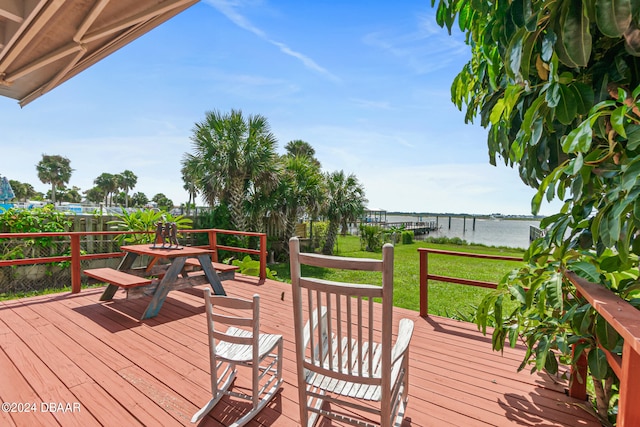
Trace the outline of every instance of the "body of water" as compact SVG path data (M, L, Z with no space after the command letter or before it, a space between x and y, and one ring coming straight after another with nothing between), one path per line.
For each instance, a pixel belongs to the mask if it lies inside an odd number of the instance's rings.
M473 217L466 217L466 220L461 217L437 216L395 215L388 214L386 218L386 222L410 222L437 220L439 229L423 237L458 237L470 243L476 243L491 246L503 246L515 248L527 248L529 244L530 226L539 227L540 221L532 219L484 219L476 218L474 230Z

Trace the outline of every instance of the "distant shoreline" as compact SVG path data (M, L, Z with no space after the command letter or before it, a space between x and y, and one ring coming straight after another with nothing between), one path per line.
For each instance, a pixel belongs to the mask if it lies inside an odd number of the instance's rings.
M536 220L538 221L544 218L544 216L524 215L495 214L479 214L457 213L444 213L422 212L406 212L386 211L386 215L401 216L413 216L420 217L418 216L431 217L447 217L464 218L493 219L500 218L498 219L519 220Z

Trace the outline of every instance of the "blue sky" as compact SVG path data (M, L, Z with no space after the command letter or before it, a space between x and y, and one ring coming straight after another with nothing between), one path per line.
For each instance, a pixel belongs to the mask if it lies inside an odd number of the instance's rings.
M437 26L428 0L406 0L391 2L343 1L204 0L21 109L14 99L0 98L2 157L0 175L31 184L40 192L50 188L38 180L35 166L45 153L68 157L74 170L70 183L87 191L102 172L119 173L127 169L139 176L134 191L142 191L149 197L162 192L178 205L188 200L180 175L180 159L191 147L190 138L194 124L204 119L206 111L240 109L245 114L260 114L266 117L283 153L286 143L299 138L312 144L325 171L343 170L356 175L363 185L371 207L390 211L425 212L529 214L534 190L522 184L515 169L488 164L485 130L478 125L465 125L463 116L450 101L449 85L470 55L459 33L452 36ZM543 204L541 214L556 213L558 204Z

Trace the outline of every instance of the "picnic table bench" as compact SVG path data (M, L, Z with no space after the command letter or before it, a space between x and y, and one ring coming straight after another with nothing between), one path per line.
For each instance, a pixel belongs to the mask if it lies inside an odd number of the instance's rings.
M135 287L148 285L152 283L152 279L150 279L121 271L111 268L106 268L85 269L83 274L105 283L109 283L126 289Z
M239 266L221 263L212 261L211 264L213 268L218 274L220 280L231 280L235 278L235 271L239 270ZM185 261L185 266L193 267L197 268L201 267L200 262L196 259L190 258Z

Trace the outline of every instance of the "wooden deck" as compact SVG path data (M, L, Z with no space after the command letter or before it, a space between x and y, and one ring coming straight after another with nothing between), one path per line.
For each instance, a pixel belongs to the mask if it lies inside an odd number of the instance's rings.
M191 425L189 419L209 398L209 367L202 289L171 292L157 318L139 321L149 299L124 300L120 290L114 301L102 303L97 300L104 289L89 289L77 294L62 294L36 297L0 303L0 400L3 404L0 419L1 426L172 426ZM405 426L600 426L598 422L580 407L585 404L565 397L563 386L547 376L515 372L523 353L522 349L508 350L502 355L491 351L490 337L481 336L474 325L439 317L420 318L416 312L396 308L394 321L408 316L417 322L410 352L410 395ZM259 286L256 278L237 275L235 281L224 281L228 295L248 297L257 292L261 294L261 317L263 331L283 334L285 341L284 385L274 401L251 422L250 426L298 426L298 415L291 299L289 285L271 281ZM246 405L226 398L199 425L226 426L246 409ZM248 384L242 372L234 387L244 387ZM341 425L324 420L321 426ZM10 409L32 412L4 412Z

